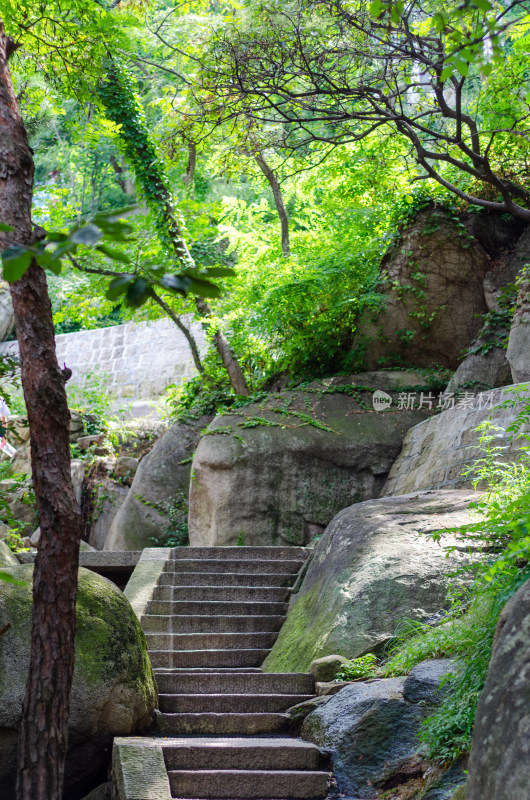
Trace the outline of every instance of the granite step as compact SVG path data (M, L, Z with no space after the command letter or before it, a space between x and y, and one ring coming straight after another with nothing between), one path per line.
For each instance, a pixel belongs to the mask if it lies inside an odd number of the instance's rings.
M233 650L227 649L197 650L155 650L149 653L153 668L165 668L184 667L191 669L198 667L257 667L261 665L271 649L257 649L237 649Z
M159 694L159 706L161 712L170 714L179 713L248 713L273 713L284 712L291 707L312 698L311 694L227 694Z
M226 614L209 616L203 615L190 615L152 614L142 616L142 627L145 633L203 633L251 632L278 632L287 617L280 615L230 615Z
M168 771L172 796L178 798L217 798L221 800L232 798L239 800L263 800L273 797L279 797L291 800L300 800L322 798L326 797L329 779L328 773L305 770L172 770Z
M286 561L293 560L305 561L308 555L307 549L303 547L276 546L264 547L241 546L203 547L193 547L177 547L172 550L170 560L203 559L238 560L262 561L266 560L277 561L282 560Z
M286 694L315 694L315 683L312 675L305 673L265 673L258 671L246 672L238 671L227 672L218 671L197 673L193 671L167 672L157 672L157 682L160 693L167 694L187 693L194 694L271 694L275 693Z
M159 586L213 586L244 587L291 587L294 583L297 574L285 573L270 573L206 572L165 571L160 577Z
M286 714L278 713L229 713L199 712L201 713L158 713L156 717L155 728L158 735L166 736L177 735L226 735L243 735L254 736L284 733L288 732L290 724L290 719Z
M169 559L166 564L166 572L181 572L240 573L266 573L270 574L275 573L296 575L304 562L304 559L288 560L254 559L244 560L240 559L198 558Z
M236 603L243 602L262 602L285 603L289 596L289 589L285 587L249 586L232 587L228 586L198 586L181 585L177 586L157 586L153 593L153 599L159 601L180 601L191 602L228 601Z
M146 633L146 639L149 653L161 650L172 650L177 651L200 650L214 651L219 650L236 650L259 649L263 650L272 648L277 636L276 632L199 632L195 633Z
M317 747L311 743L283 736L284 737L240 738L206 737L202 738L184 737L165 739L163 743L164 758L168 770L186 770L192 763L196 769L251 769L268 770L272 769L321 770L326 764L326 760Z
M193 601L165 601L153 600L149 602L148 611L149 615L202 616L212 617L220 615L224 616L241 615L249 617L262 616L284 616L287 609L287 602L234 601L207 601L203 600Z

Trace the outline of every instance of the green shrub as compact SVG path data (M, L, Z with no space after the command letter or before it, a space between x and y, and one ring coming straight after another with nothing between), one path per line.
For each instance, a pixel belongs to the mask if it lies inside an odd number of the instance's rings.
M370 653L361 657L350 660L343 664L335 679L337 681L345 681L354 680L367 677L372 677L376 676L377 659L374 654Z

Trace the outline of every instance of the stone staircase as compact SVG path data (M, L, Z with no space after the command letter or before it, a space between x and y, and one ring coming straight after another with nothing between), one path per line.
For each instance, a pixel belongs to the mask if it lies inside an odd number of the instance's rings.
M227 798L234 800L294 800L326 798L330 776L318 747L290 736L286 709L315 695L313 675L262 673L260 665L272 647L285 618L290 593L308 551L295 547L219 547L215 548L175 548L142 620L159 689L160 712L157 717L155 735L164 738L161 743L173 798L219 800Z

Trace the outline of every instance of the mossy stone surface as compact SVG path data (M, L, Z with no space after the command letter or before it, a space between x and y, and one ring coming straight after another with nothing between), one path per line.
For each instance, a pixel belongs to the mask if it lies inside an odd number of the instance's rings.
M307 671L314 659L333 654L354 658L381 649L394 635L399 621L405 619L424 621L444 608L450 576L467 556L457 551L448 559L445 550L429 536L436 530L453 527L474 520L468 506L477 494L466 490L432 491L368 501L351 506L337 514L317 544L306 574L277 639L262 668L269 672ZM448 536L447 543L455 543Z
M157 702L157 692L143 632L130 604L119 589L108 580L82 567L79 571L79 584L77 604L77 629L75 643L75 664L70 713L69 751L67 766L67 785L71 787L104 769L110 755L109 747L113 736L145 732L150 725ZM0 628L9 622L11 627L0 639L0 741L6 745L0 748L0 790L10 785L14 772L16 741L29 664L31 631L33 565L21 565L5 571L25 582L24 586L0 582Z

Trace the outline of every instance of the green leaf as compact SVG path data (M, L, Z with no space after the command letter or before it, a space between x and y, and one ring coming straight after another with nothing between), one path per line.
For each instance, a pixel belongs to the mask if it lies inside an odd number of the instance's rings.
M408 204L412 204L414 203L414 199L413 195L409 194L408 194L406 195L405 196L405 200Z
M102 232L98 227L91 223L83 227L75 229L70 234L70 240L76 244L86 245L90 246L96 244L102 237Z
M104 244L99 244L101 245L97 245L95 249L102 253L112 260L127 264L130 263L130 257L125 253L121 251L114 248L110 248Z
M165 288L171 291L184 295L190 290L191 284L191 279L188 275L170 274L165 274L160 280L160 284Z
M369 12L372 17L376 19L380 16L383 10L383 5L381 0L372 0L369 6Z
M27 582L22 580L18 580L8 573L0 570L0 580L9 583L22 586L27 584Z
M124 274L112 280L109 285L105 295L108 300L115 300L126 292L130 284L134 280L135 276L131 274Z
M37 262L42 268L49 269L56 275L60 274L62 266L60 260L54 258L54 253L44 250L40 250L35 253L35 258Z
M10 232L14 231L14 228L13 227L9 225L4 223L0 223L0 231L5 232Z
M125 305L135 308L141 306L152 294L152 290L145 279L141 278L137 278L128 288L125 301Z
M64 242L68 240L68 235L64 233L60 232L48 232L46 237L47 241L52 243L59 242Z
M211 267L206 270L208 277L231 277L237 275L233 269L226 267Z
M219 297L221 293L221 289L217 286L206 280L201 278L191 278L190 291L202 297Z
M452 76L454 70L454 66L452 65L449 65L445 66L441 73L440 78L442 82L446 80Z
M489 0L473 0L472 5L473 5L477 8L483 11L489 11L493 8Z
M3 277L7 282L12 283L21 278L27 270L32 260L32 252L24 247L16 245L8 248L2 253L3 271Z
M100 212L95 215L94 222L98 227L103 228L105 225L114 223L118 221L123 217L139 209L138 203L131 205L122 207L111 212Z

